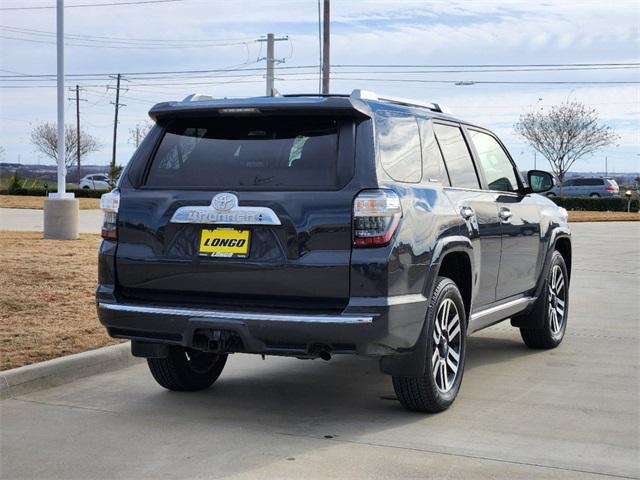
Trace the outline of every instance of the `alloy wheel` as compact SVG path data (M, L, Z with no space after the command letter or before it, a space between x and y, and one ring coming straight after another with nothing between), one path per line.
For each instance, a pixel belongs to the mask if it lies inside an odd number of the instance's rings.
M437 388L440 392L445 393L449 391L454 386L459 370L462 345L460 318L457 306L453 300L449 298L445 298L440 305L436 315L433 333L433 352L431 365L433 378Z
M565 316L566 290L564 275L560 265L554 265L552 269L551 276L548 287L548 317L549 317L551 333L555 336L561 332L564 324Z

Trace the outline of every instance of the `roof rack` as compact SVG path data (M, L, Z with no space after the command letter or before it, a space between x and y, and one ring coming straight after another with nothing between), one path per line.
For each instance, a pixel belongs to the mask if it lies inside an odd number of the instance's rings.
M397 97L386 96L382 97L378 95L374 92L360 89L356 89L351 92L350 98L354 99L375 101L384 102L400 105L415 107L426 108L432 111L442 113L449 114L451 113L444 105L428 102L423 102Z

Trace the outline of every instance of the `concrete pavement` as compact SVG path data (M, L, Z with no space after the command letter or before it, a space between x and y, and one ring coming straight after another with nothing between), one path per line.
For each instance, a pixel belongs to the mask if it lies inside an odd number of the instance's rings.
M43 210L37 209L24 209L0 208L0 230L31 231L43 231L44 215ZM98 209L93 210L80 210L79 229L81 233L94 233L99 234L102 223L103 213Z
M348 357L333 358L330 362L232 355L219 381L209 390L196 393L167 392L155 384L143 364L0 402L0 477L5 478L328 478L637 478L640 474L640 381L639 359L640 223L574 224L574 260L568 333L562 345L553 351L526 350L517 331L504 323L470 337L467 368L459 398L451 409L439 415L422 415L404 411L394 397L390 378L379 374L375 361Z

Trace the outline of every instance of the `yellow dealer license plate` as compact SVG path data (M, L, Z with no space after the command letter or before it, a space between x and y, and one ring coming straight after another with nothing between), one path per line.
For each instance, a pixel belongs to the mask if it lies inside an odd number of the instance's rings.
M224 257L234 257L247 258L249 251L250 230L241 230L230 228L218 228L214 229L202 229L199 250L199 255L203 256Z

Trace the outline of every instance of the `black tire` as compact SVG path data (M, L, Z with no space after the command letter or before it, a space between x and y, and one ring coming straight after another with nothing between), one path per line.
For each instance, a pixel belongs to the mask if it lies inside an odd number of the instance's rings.
M542 293L533 308L528 314L521 316L518 320L520 324L529 325L543 325L538 328L520 327L521 336L525 344L531 349L551 349L556 347L562 342L566 329L569 310L569 276L564 259L559 251L553 251L550 266ZM562 273L563 281L562 296L555 293L551 285L554 275L554 268L559 268ZM556 318L558 317L559 307L563 310L560 328L555 327L550 310L555 301ZM561 306L560 302L565 302Z
M591 195L590 193L590 198L600 198L600 195L597 193L592 193Z
M426 314L426 366L424 375L416 377L393 376L393 384L396 395L404 408L412 411L434 413L446 410L454 401L459 391L463 375L466 353L466 325L467 321L462 297L455 283L450 279L439 276ZM446 349L444 355L434 339L438 334L436 323L441 308L446 303L450 306L447 300L451 300L456 307L459 325L459 332L449 338L449 332L445 333L450 342L444 341ZM438 378L441 384L443 380L441 369L437 365L445 358L445 371L449 364L447 363L450 357L449 348L456 352L456 346L459 347L458 354L457 368L449 389L444 391L439 387ZM450 325L454 323L452 316ZM436 349L438 354L436 359Z
M548 193L545 195L549 198L556 197L556 194L551 192L549 193Z
M90 187L85 185L85 186L82 187L84 191L85 190L89 190L90 188Z
M215 382L221 373L226 363L227 355L218 355L176 346L171 346L167 358L151 358L147 359L150 371L156 381L165 388L176 391L195 391L208 388Z

